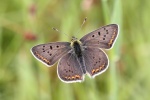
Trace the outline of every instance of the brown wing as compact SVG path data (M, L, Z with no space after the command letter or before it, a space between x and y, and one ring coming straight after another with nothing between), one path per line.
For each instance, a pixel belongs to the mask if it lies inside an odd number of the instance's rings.
M40 61L48 66L51 66L56 62L65 54L71 50L70 43L68 42L54 42L52 43L42 44L35 46L31 49L31 52L35 58L36 58Z
M99 48L87 47L83 52L84 61L85 61L86 70L89 74L90 76L94 77L102 73L108 68L109 62L107 55L100 49Z
M106 49L110 49L113 45L117 37L118 33L118 25L116 24L112 24L105 26L101 27L98 29L92 32L91 32L80 39L80 40L83 44L83 46L90 46L102 48Z
M57 72L60 79L64 82L69 83L78 82L82 82L84 79L84 74L81 69L79 62L77 61L77 57L72 53L70 53L72 52L68 53L60 59L57 69Z

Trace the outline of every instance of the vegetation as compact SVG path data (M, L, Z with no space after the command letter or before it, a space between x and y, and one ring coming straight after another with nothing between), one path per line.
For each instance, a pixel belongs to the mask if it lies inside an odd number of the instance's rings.
M12 0L0 0L0 100L149 100L150 96L150 77L149 79L150 71L150 32L149 28L150 24L149 20L150 12L149 0L79 0ZM75 35L80 38L89 32L102 26L111 23L115 23L119 25L120 29L120 33L116 42L114 46L111 50L107 51L110 61L109 67L107 71L93 79L91 79L87 76L85 77L85 81L81 83L66 84L60 81L57 75L57 63L52 67L48 68L43 64L35 59L31 54L30 50L33 46L38 44L59 41L70 41L71 36ZM80 32L76 35L85 17L87 17L87 20ZM52 29L53 26L60 30L60 34ZM67 33L70 37L68 37L62 33Z

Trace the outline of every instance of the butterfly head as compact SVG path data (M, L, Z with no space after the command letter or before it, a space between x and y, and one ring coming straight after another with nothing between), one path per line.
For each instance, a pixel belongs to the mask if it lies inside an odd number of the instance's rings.
M78 39L76 37L72 36L71 42L77 41Z
M71 48L73 46L75 42L79 43L80 45L81 43L76 37L72 36L71 43Z

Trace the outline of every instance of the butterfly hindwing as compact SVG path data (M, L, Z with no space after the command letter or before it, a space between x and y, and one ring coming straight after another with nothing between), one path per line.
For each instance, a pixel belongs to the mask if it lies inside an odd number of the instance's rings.
M56 62L65 54L71 49L70 47L70 43L68 42L54 42L52 43L42 44L35 46L31 49L31 51L34 57L36 58L48 66L51 66Z
M95 76L100 74L104 72L108 67L109 62L108 59L107 55L100 49L99 48L87 47L83 52L84 61L85 61L86 70L90 76L95 77Z
M67 53L66 55L61 58L58 64L57 71L59 77L62 81L67 83L78 82L82 82L84 79L84 75L81 69L80 65L77 60L77 57L71 52L72 53Z
M115 41L118 34L118 25L116 24L111 24L109 25L108 25L101 27L98 29L92 32L91 32L80 39L80 40L83 44L85 46L90 46L102 48L106 49L110 49L113 45Z

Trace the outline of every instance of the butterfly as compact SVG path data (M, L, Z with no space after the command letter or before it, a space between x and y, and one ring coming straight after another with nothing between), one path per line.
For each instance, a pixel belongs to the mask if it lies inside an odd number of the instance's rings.
M118 25L116 24L110 24L105 26L104 26L97 29L87 34L80 39L75 38L77 37L72 37L71 42L52 42L50 43L37 45L32 48L31 51L34 57L49 67L53 66L59 59L59 61L57 67L57 73L60 80L67 83L80 82L82 82L84 79L85 74L87 74L91 77L93 78L98 75L104 72L105 72L108 67L109 63L108 57L104 51L101 49L108 49L112 48L118 35Z

